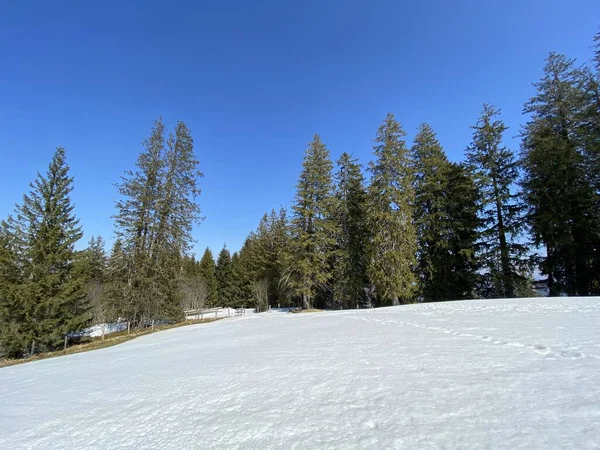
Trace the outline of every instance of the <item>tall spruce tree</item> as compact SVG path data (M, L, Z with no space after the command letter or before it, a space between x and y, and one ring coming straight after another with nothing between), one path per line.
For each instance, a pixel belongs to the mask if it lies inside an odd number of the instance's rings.
M328 149L317 134L306 151L303 163L303 169L299 178L291 223L292 245L287 255L283 279L286 284L294 295L301 298L303 308L310 308L318 294L323 294L330 290L331 271L330 267L335 245L335 224L332 217L333 198L332 165Z
M100 236L92 236L88 243L88 247L77 254L76 263L76 272L84 281L84 287L88 302L92 309L92 323L100 323L106 320L103 299L104 284L108 259L104 247L104 239Z
M139 311L141 307L140 303L135 301L136 297L129 292L132 287L130 283L129 269L131 265L129 260L130 255L127 254L120 239L117 239L114 243L108 258L105 276L103 295L103 309L106 316L107 320L115 320L118 318L126 318L131 319L139 316Z
M503 145L503 135L508 128L500 118L500 111L491 105L485 104L481 116L476 125L472 126L473 132L473 141L466 151L467 161L474 174L476 182L481 194L481 212L482 224L479 255L488 281L484 288L484 296L513 298L525 290L528 279L527 262L527 246L519 240L523 230L524 223L521 205L518 200L517 185L519 174L517 161L512 151Z
M583 119L585 126L581 128L586 136L585 148L587 157L586 164L587 173L591 183L595 190L595 196L596 224L600 223L600 32L595 35L594 40L595 53L593 63L595 71L590 73L588 77L586 102L586 106ZM596 295L600 293L600 226L596 225L595 247L592 252L592 260L590 264L592 274L596 275L592 277L591 284L590 293Z
M524 112L531 116L522 133L522 159L525 172L523 183L524 198L528 206L527 219L532 231L534 244L545 248L545 255L541 256L540 271L546 275L550 294L587 295L594 291L598 277L597 268L599 241L598 193L590 176L588 154L586 146L590 144L589 133L592 127L583 127L582 120L587 105L586 88L587 77L584 70L575 66L575 61L560 54L552 53L546 60L543 79L534 84L538 93L525 104Z
M338 169L336 176L337 183L335 195L336 199L335 219L337 223L337 250L334 267L334 297L336 304L345 309L350 307L357 308L365 287L368 283L366 272L366 246L369 239L366 221L367 205L367 198L363 174L360 165L349 154L344 152L337 161Z
M215 271L215 261L211 250L207 247L205 250L199 263L198 274L201 279L205 282L208 289L206 306L211 307L216 306L218 302L218 286Z
M277 214L273 209L270 219L270 238L272 243L273 253L272 252L273 261L271 266L270 285L270 291L271 295L270 300L270 305L288 305L289 301L289 292L281 281L284 271L284 257L286 250L290 244L289 231L289 227L286 209L282 207Z
M217 283L218 301L218 305L227 307L234 306L235 294L235 286L232 262L231 254L225 245L220 252L217 259L215 272Z
M472 174L464 164L451 163L446 184L446 193L447 233L446 238L448 243L447 285L446 298L463 299L471 299L475 297L480 283L480 277L479 273L481 265L477 257L480 222L478 211L479 192L473 179Z
M44 176L39 174L31 185L31 192L23 196L23 203L17 207L17 220L8 220L3 227L3 258L8 264L3 264L3 272L8 273L10 281L18 281L19 285L8 298L12 306L20 310L8 312L12 337L18 345L7 344L8 351L16 355L21 354L25 351L21 344L35 342L37 350L51 350L60 346L68 333L80 330L89 322L90 316L84 288L84 281L74 268L76 255L73 247L82 235L78 220L74 214L70 196L73 189L73 179L70 175L64 149L58 147ZM9 263L11 259L18 262L16 266Z
M24 247L23 243L16 234L17 230L13 217L8 218L0 224L0 353L12 357L21 357L34 339L33 327L26 312L24 303L27 299L20 293L24 282Z
M418 130L412 150L415 197L414 209L418 240L418 274L420 285L420 294L424 301L435 301L473 298L477 279L477 265L475 257L475 244L479 222L477 218L477 191L472 180L462 166L450 163L443 150L432 128L427 124L422 124Z
M198 164L193 152L193 140L187 127L181 122L177 123L174 134L165 139L165 126L159 118L155 123L149 138L144 141L145 151L137 158L137 171L127 171L118 187L122 198L117 204L117 213L115 217L117 237L121 240L124 252L128 255L128 284L131 288L125 291L132 298L120 299L127 304L138 304L133 310L136 315L132 320L144 323L152 319L178 319L182 317L180 283L182 259L190 249L192 225L201 220L199 207L195 200L200 193L198 182L202 174L197 168Z
M372 236L369 246L369 257L367 273L374 286L378 299L382 302L396 305L401 302L412 302L417 289L415 276L413 270L416 264L417 238L413 218L414 191L412 185L409 152L403 139L405 133L392 114L388 113L386 118L378 130L374 150L376 160L370 163L369 169L372 175L369 187L368 225Z
M232 269L232 298L233 296L232 305L238 307L247 307L250 303L252 296L252 278L250 266L249 252L249 241L247 240L240 251L233 254L231 263Z

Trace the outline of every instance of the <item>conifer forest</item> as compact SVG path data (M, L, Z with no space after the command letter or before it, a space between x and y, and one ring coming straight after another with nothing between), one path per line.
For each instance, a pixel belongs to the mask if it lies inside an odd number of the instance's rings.
M500 105L483 104L480 116L472 118L472 141L464 143L464 159L459 163L450 161L433 128L425 122L418 128L413 142L407 142L401 119L389 113L373 133L372 160L364 167L348 152L332 162L328 145L315 133L307 147L296 184L296 193L289 206L257 213L258 224L237 252L224 247L216 255L208 248L200 255L193 255L192 229L202 223L202 166L196 158L192 133L183 121L168 130L160 118L152 126L136 161L122 173L115 188L114 236L96 236L80 251L83 233L71 195L76 186L76 174L70 170L67 151L59 147L31 183L13 213L0 222L0 354L20 358L34 351L49 351L62 348L66 336L91 325L125 320L140 329L152 322L177 322L184 319L184 311L215 307L285 307L329 309L368 308L412 303L470 299L600 295L600 33L593 39L595 59L584 64L554 52L545 59L542 78L534 82L535 94L523 104L524 125L518 128L504 122ZM520 149L505 146L508 132L520 138Z

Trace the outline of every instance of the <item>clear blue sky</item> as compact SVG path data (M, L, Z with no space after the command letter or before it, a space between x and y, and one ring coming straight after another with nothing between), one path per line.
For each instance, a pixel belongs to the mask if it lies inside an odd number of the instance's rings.
M394 113L407 130L409 145L419 123L426 121L433 126L451 159L460 160L484 101L502 108L511 138L516 135L523 120L520 109L532 92L531 83L540 78L543 60L550 51L562 52L583 62L590 58L592 38L600 24L599 0L412 1L382 0L359 1L268 1L102 1L44 1L2 2L0 9L0 124L1 179L0 218L9 214L39 170L44 171L56 146L65 146L75 180L74 199L86 236L101 235L112 243L112 219L117 194L113 184L134 162L155 118L162 115L169 126L182 119L191 128L203 172L201 204L206 221L194 232L199 252L207 245L217 252L223 243L236 250L265 211L291 203L306 144L319 132L335 159L345 150L368 163L375 131L389 110ZM516 150L518 140L508 141Z

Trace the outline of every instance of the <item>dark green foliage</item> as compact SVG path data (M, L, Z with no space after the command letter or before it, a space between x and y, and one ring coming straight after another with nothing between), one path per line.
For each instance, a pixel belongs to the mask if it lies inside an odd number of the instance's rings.
M523 182L524 198L528 206L527 219L532 231L534 245L545 247L545 255L541 256L540 269L547 277L550 294L588 295L596 290L598 285L599 235L599 208L598 191L594 184L591 167L594 142L597 142L589 115L588 76L585 70L575 67L574 61L553 52L547 59L542 80L534 85L538 93L525 105L525 112L530 114L530 120L523 129L522 158L525 174Z
M233 254L231 263L232 267L233 291L233 298L232 302L235 307L247 307L250 305L252 296L252 288L247 259L244 256L246 255L245 250L247 248L245 244L240 251Z
M139 304L134 302L135 296L130 294L129 275L129 269L130 263L127 255L123 247L121 240L117 239L114 243L109 256L105 273L105 279L103 296L102 300L106 317L106 320L115 320L120 317L133 318L139 316Z
M416 264L417 238L413 218L414 193L409 158L409 152L403 139L406 134L390 112L377 132L374 152L376 159L369 167L372 176L369 190L368 226L372 236L369 246L369 260L367 272L374 286L378 298L381 302L395 305L401 302L413 302L417 287L416 279L413 270Z
M336 248L333 281L335 306L346 309L350 307L357 308L364 291L368 284L368 279L366 273L366 248L369 238L366 220L367 208L367 197L360 165L348 153L343 153L337 163L338 171L336 175L337 184L335 194L336 204L334 217L337 223Z
M424 123L419 129L412 150L415 195L414 212L418 238L417 269L420 286L420 293L424 301L434 301L464 299L473 297L477 281L477 264L475 256L478 222L477 214L477 190L469 174L463 166L450 163L430 126Z
M225 245L220 252L217 259L215 272L217 283L218 300L217 302L218 306L227 307L235 306L236 291L231 254Z
M23 303L24 299L21 292L24 281L23 261L23 246L15 232L17 231L14 220L10 217L0 225L0 354L4 353L10 356L21 356L34 339L33 327L26 314L26 309Z
M32 184L30 194L24 195L22 205L17 207L17 220L10 219L3 223L2 240L2 279L0 283L7 292L3 309L2 320L7 322L8 334L2 333L2 338L8 338L2 345L11 354L20 356L34 340L38 350L50 350L59 347L68 333L80 330L89 322L90 316L84 288L84 278L74 270L75 255L74 246L82 235L78 220L74 215L70 197L73 187L73 179L70 175L63 148L57 148L45 175L40 174Z
M88 248L78 253L76 260L75 269L77 273L83 280L87 299L92 311L92 323L100 323L106 321L106 314L105 305L103 301L105 278L108 260L104 247L104 240L100 237L92 237L88 244Z
M150 136L144 143L145 151L137 158L137 171L127 171L118 187L123 198L117 203L116 233L121 242L127 269L127 288L119 292L126 297L112 299L111 303L118 307L119 302L123 305L122 314L135 322L143 324L154 319L167 319L176 320L182 317L181 267L192 242L191 231L193 224L201 220L199 207L195 201L200 192L197 183L202 174L197 169L198 162L193 154L193 140L185 124L178 122L175 128L175 134L165 138L165 128L162 120L157 120Z
M274 306L287 303L287 292L284 285L281 281L283 275L284 265L283 256L289 243L287 217L286 210L282 208L278 214L274 209L268 214L264 214L255 232L251 233L240 252L241 262L244 267L248 285L253 286L260 281L261 283L260 289L265 290L262 285L266 285L267 299L268 305Z
M217 305L218 295L218 286L215 271L215 262L211 250L207 247L204 252L202 257L198 265L198 275L206 284L207 293L206 304L207 307L212 307Z
M335 244L335 223L333 219L333 199L332 164L328 150L318 135L315 135L306 152L303 163L303 169L299 178L290 229L292 238L288 251L283 258L285 267L282 278L285 285L293 295L302 299L302 308L309 308L319 293L323 295L330 291L331 267Z
M503 145L503 136L508 127L499 119L500 111L492 106L485 104L479 121L473 128L473 141L466 151L467 161L474 175L477 186L480 192L482 226L479 244L480 252L479 256L485 271L484 297L493 297L510 298L518 296L519 291L525 288L529 275L527 264L527 246L519 240L524 228L523 207L519 202L516 188L519 175L517 162L512 152Z
M479 237L478 231L480 223L478 216L478 207L479 193L469 170L462 164L451 163L446 186L447 236L448 263L445 275L448 285L446 289L446 299L468 299L475 298L478 284L480 280L479 272L480 264L476 257L478 246L477 241Z

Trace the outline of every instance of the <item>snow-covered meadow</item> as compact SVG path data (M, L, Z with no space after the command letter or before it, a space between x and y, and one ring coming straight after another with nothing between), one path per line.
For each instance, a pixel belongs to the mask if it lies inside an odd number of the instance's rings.
M0 449L268 449L309 449L472 448L583 449L600 448L600 298L545 299L453 302L367 310L301 314L256 314L154 333L111 348L0 369Z

